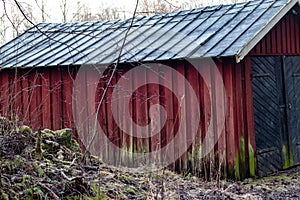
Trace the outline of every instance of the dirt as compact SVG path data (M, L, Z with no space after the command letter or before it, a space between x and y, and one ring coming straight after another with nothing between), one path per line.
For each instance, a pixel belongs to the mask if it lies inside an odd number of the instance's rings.
M70 129L65 129L57 131L52 131L47 129L34 132L27 126L20 126L0 117L0 162L1 168L0 195L0 199L250 199L300 199L300 167L296 167L273 175L268 177L257 179L247 179L243 181L226 181L224 180L207 182L200 178L191 176L190 173L184 176L172 172L168 170L163 170L151 173L144 173L130 172L115 168L102 163L95 157L89 155L83 159L83 155L76 141L71 138L72 133Z

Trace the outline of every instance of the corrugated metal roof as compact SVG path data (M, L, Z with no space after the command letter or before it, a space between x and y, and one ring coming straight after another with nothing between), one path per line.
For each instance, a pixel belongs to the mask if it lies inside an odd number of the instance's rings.
M126 39L121 58L121 62L131 62L152 61L206 57L219 57L236 56L238 61L243 58L260 39L300 0L256 0L248 2L226 5L220 5L145 17L136 17ZM133 19L108 21L72 23L41 23L30 29L15 39L0 48L0 68L12 67L16 66L21 67L93 64L108 64L116 62L126 33Z

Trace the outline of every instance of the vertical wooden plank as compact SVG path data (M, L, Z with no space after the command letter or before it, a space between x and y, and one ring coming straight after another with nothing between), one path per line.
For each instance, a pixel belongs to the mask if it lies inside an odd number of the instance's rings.
M255 54L261 53L260 52L260 45L259 44L255 46L252 51L254 55Z
M285 18L285 23L286 29L285 29L287 40L286 38L287 45L286 43L287 47L286 46L287 50L285 51L289 54L291 54L291 48L292 44L291 39L291 30L290 17L291 16L287 15L283 18Z
M265 52L266 50L265 54L270 54L272 51L272 46L276 43L272 43L272 40L271 35L272 31L271 31L266 35L266 39L267 43L266 41L266 47Z
M216 65L217 67L213 72L214 75L220 74L221 79L216 79L215 77L215 87L216 113L216 132L221 135L219 135L217 146L217 151L218 161L217 165L220 171L219 172L226 176L226 145L225 124L225 110L226 112L225 103L225 95L223 79L223 69L222 62L220 61L216 61Z
M233 70L232 72L233 65L230 60L226 60L223 65L224 81L227 97L227 101L226 111L227 109L225 123L226 141L226 145L227 149L226 156L227 160L228 172L229 176L234 176L235 170L235 158L236 154L235 143L234 116L234 104L233 77Z
M186 110L185 83L179 78L179 74L181 74L184 78L185 76L185 67L183 62L178 63L174 64L174 68L176 71L176 73L173 73L173 80L175 84L173 86L174 93L177 94L179 99L174 100L173 100L175 107L174 105L175 123L176 123L175 127L176 127L178 131L173 133L179 135L180 140L177 140L181 142L180 144L175 144L175 148L174 152L175 154L175 158L181 158L176 162L175 163L175 168L177 167L178 170L185 171L187 170L187 157L186 153L180 155L180 149L187 149L186 142L187 135L186 124ZM184 124L180 124L180 120L184 122ZM177 128L181 125L181 130ZM177 104L176 105L176 100L177 100Z
M91 102L88 102L88 92L87 94L88 83L87 79L88 73L84 70L79 74L77 74L76 80L78 84L76 86L78 90L77 91L76 99L77 103L76 114L77 118L76 120L77 126L79 126L81 130L80 129L78 133L82 139L84 144L87 146L92 138L92 133L89 133L89 122L88 109L87 105Z
M238 149L239 161L239 171L239 177L237 178L244 178L246 169L245 168L245 141L243 129L243 120L242 93L242 79L241 75L242 67L241 63L239 63L235 65L235 99L236 111L235 109L236 114L236 118L235 122L237 127L236 128L236 134L235 132L236 139L235 144L236 142L236 149Z
M3 78L4 78L3 80L5 84L4 85L5 96L4 99L4 115L8 117L10 117L11 111L10 100L11 100L10 96L11 98L11 87L10 76L10 72L11 71L7 70Z
M62 128L62 110L61 91L61 86L62 88L61 79L61 72L60 67L56 67L51 69L51 99L52 121L52 127L50 127L54 130L57 130Z
M154 152L160 151L162 146L161 143L161 126L163 125L161 119L161 114L159 109L152 107L155 106L160 105L160 86L157 84L152 83L147 85L148 108L148 110L150 111L151 108L151 113L149 112L149 116L150 126L149 134L151 135L149 143L150 143L150 151L154 153ZM147 70L147 81L150 82L154 82L159 83L160 73L158 66L157 65L152 67L150 68L152 69ZM161 156L164 156L159 154L158 157L152 159L154 159L156 163L161 163Z
M267 52L267 42L268 44L267 36L263 38L260 43L259 43L261 48L260 49L260 53L262 54L266 54Z
M243 119L242 123L243 125L242 130L242 134L243 140L241 144L243 146L244 158L245 158L244 163L244 170L243 168L244 175L245 177L249 177L249 152L248 143L247 124L247 117L246 100L247 96L246 95L245 76L245 61L242 61L240 65L241 67L241 82L242 86L241 87L241 93L242 93L241 97L242 101L241 100L242 106L242 113ZM243 155L242 153L241 151L241 155Z
M75 69L73 68L68 67L61 71L62 81L62 98L63 116L63 128L70 128L74 127L74 125L73 120L74 122L73 115L72 101L73 93L73 81L75 77ZM93 99L94 101L95 94L93 94ZM96 89L95 89L91 91L96 91ZM95 88L97 87L95 86L94 86ZM94 105L93 108L94 110Z
M22 75L21 70L20 68L17 72L17 83L15 95L16 99L17 111L17 115L20 121L23 121L23 105L22 88Z
M131 94L132 89L133 77L132 73L128 67L122 69L122 71L117 70L116 75L116 81L118 81L118 87L114 87L115 96L113 96L113 100L117 106L118 112L118 123L115 125L118 126L119 136L119 142L118 144L121 150L119 153L119 163L124 166L131 166L133 161L133 125L130 120L133 120L132 112L133 108L132 101L133 103L132 96L132 92ZM129 120L125 113L126 109L128 109L131 115ZM122 74L127 74L125 75Z
M103 93L107 83L107 75L106 73L100 74L97 73L98 79L97 88L95 96L95 108L96 114L98 117L98 122L100 126L100 127L97 128L101 128L103 132L99 134L96 135L95 142L94 142L92 147L90 147L94 149L92 151L96 152L96 155L99 155L103 160L104 161L108 161L109 157L108 152L109 154L108 137L107 116L106 100L104 97L104 101L99 105L101 99L104 94L105 93Z
M287 52L287 34L288 34L286 30L287 30L286 27L286 21L284 17L281 21L281 31L282 37L277 41L281 41L282 45L282 48L281 53L286 54Z
M276 26L276 37L277 35L276 39L277 49L277 53L281 53L282 51L282 38L281 27L282 19Z
M144 85L138 88L136 88L137 86L147 82L146 75L146 68L138 67L135 71L133 75L134 83L134 88L136 89L133 96L134 108L133 113L134 111L134 121L136 124L136 126L147 126L149 123L148 113L147 100L147 85ZM135 137L134 140L134 152L139 153L145 153L149 152L149 139L147 138L144 139L137 136L138 135L138 131L135 127L134 132ZM141 160L137 161L134 162L145 162ZM149 134L147 133L143 133L143 135Z
M296 25L297 21L296 23L295 18L294 16L290 16L289 21L290 19L290 30L291 34L290 32L291 36L291 53L294 55L296 52Z
M107 126L107 131L110 144L111 143L118 147L120 146L120 140L118 130L118 128L114 120L112 113L112 106L118 106L117 99L113 99L113 98L112 94L116 83L116 75L114 75L112 79L111 83L108 87L108 89L106 95L106 102ZM108 156L108 157L115 165L118 161L119 163L119 157L118 152L116 148L112 148L114 149L109 149ZM109 76L111 76L111 73L108 73ZM106 86L107 88L107 83Z
M277 47L276 43L277 45L276 34L276 27L278 25L275 25L275 26L271 31L271 38L272 48L271 52L272 54L276 54L277 52Z
M42 74L41 87L42 111L42 127L50 129L51 127L51 98L50 77L50 73L49 69L44 68L41 72Z
M292 48L291 46L292 50L290 50L294 53L296 53L297 43L298 39L297 41L296 35L298 35L300 34L297 34L296 29L297 25L297 21L296 21L294 16L291 16L290 21L291 19L291 38L292 38L291 42Z
M98 156L102 156L103 151L102 150L104 142L100 139L106 140L100 132L101 123L100 119L98 119L101 107L99 109L99 101L101 98L97 90L102 89L100 85L99 89L99 83L101 76L98 71L96 67L92 66L87 67L85 66L81 66L84 67L78 76L83 81L84 85L79 87L83 94L77 94L79 103L83 105L84 109L78 109L82 118L84 118L81 122L81 126L84 131L79 134L83 137L86 145L90 145L87 150L93 154ZM62 104L66 107L65 112L69 113L67 117L65 115L64 120L68 119L66 124L66 120L64 125L72 126L72 106L68 102L70 101L71 91L64 99L65 103ZM69 83L65 89L72 88L73 77L76 72L76 69L65 69L68 70L64 72L64 76L68 76L64 79ZM106 104L104 102L100 105ZM101 92L101 96L103 95Z
M200 117L196 111L198 109L201 113L200 108L200 104L199 83L200 83L199 78L199 73L191 64L187 63L186 70L186 79L190 85L193 90L193 91L186 90L186 95L187 97L191 96L191 92L195 93L197 99L193 99L189 98L187 100L187 106L186 110L187 116L186 122L187 120L187 144L190 145L188 149L188 153L187 157L188 161L188 168L192 171L190 172L199 173L201 170L201 164L200 166L201 160L200 161L201 153L200 149L201 133L201 127L199 122L199 124L191 124L188 122L193 122L198 121L200 122ZM194 134L194 139L193 137Z
M30 91L29 76L29 72L28 70L24 70L22 73L22 88L23 106L23 123L29 125L30 123Z
M1 89L1 102L2 110L1 112L3 116L9 116L9 103L10 85L9 72L8 70L5 70L1 71L1 82L2 80Z
M290 48L290 52L294 54L296 53L295 49L296 45L296 35L295 37L296 32L295 28L296 24L294 23L296 23L294 19L295 19L294 16L290 16L289 19L290 26L290 30L289 30L291 35L290 44L289 42Z
M37 115L38 119L38 127L36 128L40 129L43 128L43 116L42 105L43 107L42 100L43 102L42 95L42 78L43 80L42 74L40 70L37 70L37 80L36 95L37 109L38 117Z
M23 118L22 117L21 115L22 113L22 101L21 88L20 77L20 73L18 69L12 69L14 70L10 70L10 94L9 92L10 100L10 104L11 110L10 114L11 120L18 121Z
M295 25L295 38L296 36L295 40L296 48L295 46L296 52L298 55L300 52L300 25L299 20L300 22L299 18L294 17Z
M39 75L37 70L34 70L30 72L29 77L29 86L30 84L29 91L29 107L30 123L33 129L36 130L40 128L41 122L40 124L41 115L41 111L39 110L38 91L40 86L39 79Z
M201 61L201 82L200 87L201 85L200 93L202 117L201 119L202 125L201 129L202 135L202 140L206 140L207 144L204 142L202 146L203 153L211 146L214 141L214 131L213 133L214 123L212 114L212 104L211 93L212 91L211 86L212 88L211 81L211 68L209 64L205 61ZM213 149L209 152L205 152L209 154L203 155L204 156L203 161L204 175L206 179L210 178L213 167L212 165L214 162L214 149Z
M246 94L245 102L246 108L245 112L247 115L246 121L247 129L248 144L249 162L249 170L250 176L254 176L255 174L256 163L255 162L255 155L256 149L255 142L254 121L253 100L252 88L251 71L251 61L249 56L248 55L245 59L245 96Z
M159 87L160 97L159 102L160 100L161 105L165 108L167 115L166 123L161 131L161 139L160 143L162 148L168 145L167 150L169 153L166 155L162 155L162 161L167 160L174 160L175 158L174 146L168 144L173 140L175 135L178 130L175 126L176 121L176 117L179 111L175 109L175 108L177 104L178 103L174 104L173 101L177 102L177 98L173 95L173 91L172 90L174 81L171 70L160 70L160 82L161 86ZM172 163L169 165L170 169L175 169L175 163ZM171 88L164 87L164 85L170 85ZM172 65L172 62L168 64Z

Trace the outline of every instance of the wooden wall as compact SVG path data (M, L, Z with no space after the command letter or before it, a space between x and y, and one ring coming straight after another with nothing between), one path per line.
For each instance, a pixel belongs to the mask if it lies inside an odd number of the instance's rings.
M0 87L1 91L0 96L0 114L17 120L34 128L35 130L44 128L48 128L56 130L65 127L73 127L72 108L72 95L73 79L75 76L76 69L55 67L48 67L50 68L10 69L4 69L0 71Z
M149 152L158 150L171 142L178 130L179 117L185 117L187 123L184 129L185 140L179 145L185 145L188 150L184 155L179 155L178 145L174 145L174 149L168 154L170 158L180 158L170 165L172 169L204 175L208 178L216 176L217 172L221 170L223 175L238 178L254 175L253 157L255 149L253 123L252 96L250 74L250 67L246 68L246 63L234 64L233 59L215 61L217 68L211 67L209 62L201 60L202 75L187 61L165 62L163 64L175 69L177 73L167 70L159 75L142 70L130 75L131 79L128 79L128 83L133 89L137 83L151 79L157 79L161 85L151 84L140 87L133 94L129 105L122 105L118 105L118 100L112 97L114 86L130 68L124 65L113 78L111 87L108 89L105 100L100 108L98 116L100 125L107 135L108 139L116 145L133 152ZM26 124L31 125L34 129L49 128L54 130L69 127L75 129L72 104L73 78L74 80L77 68L48 67L44 68L9 70L1 70L0 75L1 87L0 102L1 114L13 117L18 116L19 120ZM149 138L143 139L129 135L118 127L112 115L111 106L116 106L120 109L129 106L132 118L136 123L143 126L150 123L149 108L155 104L161 104L167 112L167 120L160 132ZM108 80L110 72L108 69L102 78L95 79L95 73L86 71L86 76L81 80L85 98L75 100L82 101L81 118L76 120L81 122L97 109L97 105ZM202 143L211 122L215 136L210 134L209 143L217 139L216 131L221 128L222 115L226 116L221 133L211 153L201 160ZM190 95L186 85L177 84L179 80L178 73L182 74L192 87L197 97L196 103L187 101L185 105L181 104L179 99L175 97L173 93L179 93L183 96ZM115 164L126 163L123 156L107 148L103 150L104 156L115 158ZM222 77L225 89L217 87L216 78L214 70L218 70ZM187 146L191 138L190 132L196 131L197 135L191 146ZM83 130L90 137L92 125L87 123ZM198 125L189 124L195 117L201 117ZM163 86L165 81L169 81L173 84L171 90ZM196 105L200 110L200 116L196 116L192 113ZM98 87L97 93L91 95L92 87ZM187 111L181 116L177 114L183 109ZM203 79L202 74L206 75L207 85ZM118 95L128 95L119 90ZM158 71L159 66L150 70ZM97 80L92 85L89 80ZM157 123L162 123L157 115ZM128 123L125 117L123 122ZM136 130L130 130L135 134ZM222 95L226 93L226 98Z
M266 55L300 55L300 15L296 15L291 12L289 12L286 16L282 18L279 22L260 42L250 53L251 56L257 55L261 56ZM299 9L299 5L297 8Z
M233 59L215 60L216 68L212 67L211 63L204 60L199 60L201 70L201 74L189 63L185 61L167 62L162 63L177 71L168 70L161 72L158 67L130 73L127 79L127 83L132 89L141 82L157 79L161 85L151 84L139 88L132 94L122 91L122 88L118 88L118 95L132 95L130 103L126 105L118 102L118 97L113 97L112 93L115 85L130 68L124 67L113 77L111 86L106 95L105 102L101 107L98 115L100 124L110 141L117 146L125 148L129 151L136 152L151 152L161 148L170 143L178 131L179 117L186 117L186 125L184 131L185 142L179 145L186 145L188 151L182 155L178 154L178 148L175 144L173 149L168 156L172 158L178 157L177 161L169 166L177 171L185 171L203 175L207 178L215 176L220 170L223 175L239 179L255 175L255 141L254 134L251 71L248 59L239 64L235 64ZM116 106L120 114L125 105L129 107L133 121L140 125L144 126L150 123L149 110L153 104L161 104L167 112L167 119L161 131L157 134L147 139L142 139L128 134L119 128L112 115L112 106ZM188 101L183 106L173 93L178 93L182 96L190 95L186 85L179 84L178 72L184 76L193 89L197 97L197 102ZM210 124L213 128L213 133L210 137L209 142L215 142L214 148L205 158L201 159L204 146L203 141L207 134ZM192 136L190 132L195 130L195 126L188 123L196 117L193 113L196 105L200 108L200 122L197 126L197 135L191 146L187 145ZM115 164L126 163L120 152L114 152L107 148L103 150L105 156L115 158ZM103 88L107 87L106 83L109 71L105 77L99 81L96 103L103 94ZM132 127L126 118L119 116L126 127ZM87 72L86 80L90 80L96 74ZM172 82L171 90L163 86L166 82ZM217 80L215 75L218 71L221 75L222 80ZM90 104L84 113L88 117L88 110L93 110ZM182 108L186 111L184 116L178 114ZM93 100L94 96L89 95L87 91L86 98ZM160 116L156 116L156 122L161 123ZM224 88L218 86L217 81L220 81ZM225 116L224 124L220 124L223 116ZM133 128L129 130L135 134L137 130ZM220 129L220 138L216 135ZM202 77L206 76L206 83Z
M112 78L112 85L107 92L104 103L100 108L98 116L100 125L107 135L108 139L118 146L133 152L149 152L154 151L168 144L172 139L178 130L178 111L183 107L186 111L184 116L187 122L196 117L193 113L194 106L198 106L200 110L200 121L198 125L196 139L183 155L178 155L178 146L174 145L174 150L167 156L179 158L169 167L178 171L184 171L203 175L208 178L216 176L216 172L221 171L226 176L239 179L255 174L255 137L253 121L253 105L250 56L275 55L300 55L300 29L299 16L289 14L280 21L240 64L236 64L232 58L215 60L218 70L222 76L225 90L217 86L215 74L209 63L202 60L201 64L208 84L204 83L203 77L186 61L163 62L163 64L175 69L177 73L167 70L162 77L141 71L137 74L131 74L128 83L132 88L137 84L150 78L156 79L163 85L165 81L172 81L172 91L160 85L150 84L139 88L132 97L128 105L119 104L117 100L112 98L113 86L122 78L122 74L129 70L132 66L121 66L119 72ZM46 68L16 69L1 69L0 74L0 113L11 118L18 118L22 123L30 125L35 129L45 128L56 129L67 127L75 128L74 120L83 121L96 110L99 99L107 82L111 71L107 70L105 76L100 79L95 78L95 73L89 71L81 80L85 98L80 100L83 105L89 104L80 110L82 118L73 119L73 83L78 67L48 67ZM129 106L132 118L137 124L146 125L150 122L149 115L149 108L155 104L161 104L167 112L167 119L161 131L157 134L147 139L141 139L127 134L117 126L111 113L111 102L120 109ZM213 150L206 158L200 160L201 154L202 142L205 137L210 122L212 123L214 132L218 130L220 118L225 113L225 126ZM183 106L171 91L179 92L182 96L190 95L186 85L178 84L178 72L183 75L193 88L197 97L197 102L188 102ZM126 163L122 155L112 151L103 143L104 148L103 152L104 156L112 157L116 163ZM189 132L194 131L195 126L187 124L184 130L185 140L180 144L185 146L190 139ZM87 124L83 129L89 135L92 124ZM126 120L119 116L126 126L132 126ZM97 80L92 85L86 80ZM96 94L89 92L98 87ZM216 135L210 138L211 142L215 139ZM136 130L131 129L134 135ZM226 98L221 97L226 93ZM211 91L211 99L208 92Z

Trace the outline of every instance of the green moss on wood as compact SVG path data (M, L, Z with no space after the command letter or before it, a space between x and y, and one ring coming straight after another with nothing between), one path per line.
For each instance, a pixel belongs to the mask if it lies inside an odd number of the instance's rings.
M239 180L240 180L240 172L239 168L240 164L239 160L239 156L238 152L236 152L235 159L234 174L236 179Z
M240 153L241 165L244 166L245 164L246 157L245 154L245 141L243 136L241 136L240 141Z
M251 144L250 143L250 139L248 143L249 159L249 168L250 176L254 177L255 175L255 156L253 148Z
M286 169L294 165L293 157L292 152L288 152L288 151L285 145L283 145L282 148L283 164L283 169Z
M245 163L246 163L245 145L245 141L243 136L241 136L240 139L240 170L241 168L240 173L240 178L242 179L246 177L246 171L247 171Z

